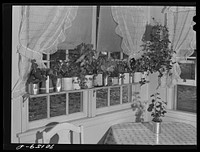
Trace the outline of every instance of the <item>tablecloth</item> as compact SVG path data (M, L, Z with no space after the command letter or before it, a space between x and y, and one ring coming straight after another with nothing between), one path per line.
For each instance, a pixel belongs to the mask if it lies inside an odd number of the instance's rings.
M184 123L180 122L162 122L161 125L161 132L160 134L156 134L152 132L152 122L147 122L137 123L131 122L128 122L124 123L116 124L112 126L111 126L98 143L99 144L125 144L146 145L196 145L197 143L196 139L197 137L196 128L189 124Z

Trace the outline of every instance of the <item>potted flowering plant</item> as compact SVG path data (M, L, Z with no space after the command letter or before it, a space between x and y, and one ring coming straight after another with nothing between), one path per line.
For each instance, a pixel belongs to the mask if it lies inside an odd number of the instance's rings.
M129 83L129 79L130 75L129 77L130 71L130 70L127 59L123 59L125 60L118 60L117 62L117 66L119 74L119 84L128 84Z
M39 92L39 84L44 81L47 80L47 76L46 69L45 69L38 68L38 66L35 59L34 59L32 60L31 61L32 65L31 66L31 70L28 77L27 81L28 87L28 93L31 94L38 94Z
M151 116L153 117L152 122L153 120L153 132L156 133L160 133L161 131L161 124L162 120L161 117L164 117L166 112L166 108L165 107L167 104L167 102L163 101L161 98L159 93L154 93L156 94L153 94L149 97L151 97L151 103L150 103L148 108L147 111L150 112L151 112Z

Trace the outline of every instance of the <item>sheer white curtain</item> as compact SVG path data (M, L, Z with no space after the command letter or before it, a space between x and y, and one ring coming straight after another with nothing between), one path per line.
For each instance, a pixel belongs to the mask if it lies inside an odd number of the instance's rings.
M165 12L167 13L167 25L169 29L169 38L171 42L171 46L176 53L175 53L172 60L177 62L173 65L172 71L172 75L169 77L168 81L168 85L171 86L175 85L177 81L180 77L181 71L179 64L177 63L179 59L180 60L186 59L188 57L193 54L194 50L196 47L196 33L193 29L194 21L193 23L193 18L196 14L196 8L194 7L177 7L173 6L175 7L168 7Z
M76 17L78 6L22 6L21 11L21 22L19 32L19 44L18 48L19 58L19 79L14 87L12 91L12 98L16 98L21 96L25 94L25 86L28 74L30 71L31 64L30 60L34 58L40 67L46 67L42 62L42 53L48 54L54 53L56 50L57 44L65 40L65 32L71 28L72 22Z
M125 54L129 55L129 58L133 58L134 57L136 59L140 57L141 55L141 51L140 53L141 48L140 46L142 43L142 37L145 31L145 29L148 19L148 6L112 6L111 8L113 17L114 19L118 24L115 31L119 35L123 38L121 46L122 49Z

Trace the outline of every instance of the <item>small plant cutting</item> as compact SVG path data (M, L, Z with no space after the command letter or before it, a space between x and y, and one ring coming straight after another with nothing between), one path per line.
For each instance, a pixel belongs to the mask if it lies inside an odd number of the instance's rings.
M153 117L152 121L155 122L162 122L161 116L162 117L166 116L165 115L166 112L167 114L165 106L167 105L167 102L163 101L161 98L159 93L158 92L154 94L153 94L149 97L151 97L151 104L149 104L149 106L147 110L149 112L151 112L151 116Z
M132 109L133 111L137 110L135 113L136 118L135 121L136 122L144 122L144 113L145 115L147 101L141 101L141 97L139 96L139 92L135 92L134 95L135 98L133 100L133 104L131 104Z

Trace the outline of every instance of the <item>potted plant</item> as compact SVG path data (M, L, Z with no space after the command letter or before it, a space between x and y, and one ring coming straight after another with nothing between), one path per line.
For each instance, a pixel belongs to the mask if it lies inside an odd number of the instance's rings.
M119 83L119 71L117 66L115 66L113 71L110 73L109 77L110 85L118 85Z
M49 71L51 78L52 76L53 83L55 87L55 91L58 92L60 92L62 89L62 80L63 74L62 67L63 61L61 60L54 60L53 62L52 60L50 71Z
M119 74L119 84L128 84L130 81L130 70L127 59L123 59L125 60L118 60L117 62L117 66Z
M142 101L140 96L139 93L140 92L136 92L132 95L136 98L133 98L133 103L131 105L133 111L136 111L135 114L136 117L135 122L144 122L144 113L145 115L147 101Z
M84 77L81 73L80 63L73 62L71 63L71 67L72 79L73 89L78 90L76 89L81 89L81 86L84 84L82 84L84 81Z
M142 83L147 80L143 79L142 78L143 74L147 72L148 74L148 69L147 65L148 66L143 57L140 58L135 60L133 57L129 62L130 62L130 66L131 70L134 75L133 76L133 82L142 82Z
M148 71L151 73L157 72L160 74L158 75L159 81L158 86L159 88L162 76L166 76L170 74L170 70L171 70L173 64L172 59L173 53L175 53L172 48L169 48L169 43L170 43L169 39L169 35L167 27L155 22L155 25L151 26L149 33L150 36L144 36L142 40L144 44L142 45L143 49L142 48L143 53L142 57L145 62L147 66ZM145 39L145 37L148 37L148 39Z
M28 77L27 81L28 87L28 93L31 94L38 94L39 92L39 83L43 81L47 80L46 70L44 69L38 68L38 66L35 59L31 60L32 65L31 66L31 70Z
M103 76L104 82L103 80L104 86L110 85L109 84L109 78L111 74L115 69L116 65L116 63L113 59L112 61L112 58L106 58L106 57L102 60L101 69L103 72Z
M62 90L73 90L73 81L72 76L73 78L72 69L73 69L71 65L72 65L72 63L68 61L69 62L63 62L62 65Z
M162 120L161 117L164 117L166 112L166 108L165 107L167 104L167 102L163 101L161 98L159 93L158 92L154 94L153 94L149 97L151 97L151 103L150 103L148 108L147 111L150 112L151 112L151 116L154 118L152 119L153 125L153 132L156 133L160 133L161 131L161 124Z
M81 53L81 54L80 58L76 61L76 63L80 63L81 73L84 77L85 75L85 79L83 83L85 84L84 88L92 88L93 86L93 78L95 70L96 70L95 63L96 58L95 58L97 53L94 49L93 51L93 45L91 44L82 44L81 51L80 49Z

